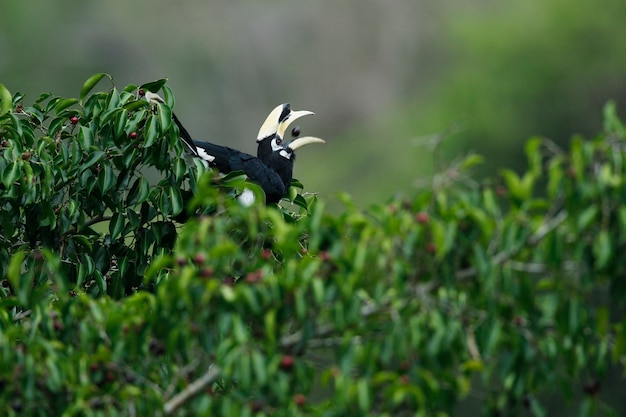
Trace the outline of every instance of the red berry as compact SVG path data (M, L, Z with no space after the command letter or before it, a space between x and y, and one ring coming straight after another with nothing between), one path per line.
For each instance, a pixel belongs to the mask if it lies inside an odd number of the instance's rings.
M302 394L298 393L299 394L294 395L293 400L296 405L300 407L306 404L306 396Z
M257 413L261 411L263 408L263 404L259 401L251 401L249 404L250 409L253 413Z
M437 253L436 252L436 247L434 243L429 243L426 248L427 252L433 254Z
M321 251L319 254L320 261L321 260L325 262L330 260L331 259L331 255L326 251Z
M263 260L268 260L272 257L272 253L270 249L263 249L261 256Z
M428 222L429 221L429 217L428 213L424 212L421 212L416 215L416 219L418 223L424 224Z
M261 270L257 270L246 275L246 281L251 284L255 283L261 280L263 276L263 271Z
M291 370L295 364L295 360L293 356L289 355L286 355L281 358L280 364L280 368L284 370Z
M594 396L598 394L600 390L601 386L601 384L599 380L598 379L594 379L589 381L583 386L583 389L584 393L590 396Z
M567 170L567 176L571 178L576 178L577 174L576 170L573 167L569 167Z
M8 142L5 140L3 140L0 145L3 147L7 147L8 146Z
M225 278L224 277L223 283L226 285L231 286L231 287L235 285L236 281L234 277L230 276Z
M200 272L200 276L203 278L209 278L214 275L214 270L210 267L203 267Z
M28 161L31 157L32 153L27 151L22 154L22 159L26 161Z
M133 131L133 132L130 133L129 136L131 139L135 139L137 137L137 133Z
M515 316L513 319L513 324L516 326L522 326L524 324L524 320L523 318L519 316Z
M76 116L74 116L70 118L70 122L75 125L79 122L79 118Z
M143 89L139 89L138 93L140 97L141 95L142 97L145 96L145 91Z
M206 256L202 253L197 253L194 257L193 259L196 264L204 264L206 261Z

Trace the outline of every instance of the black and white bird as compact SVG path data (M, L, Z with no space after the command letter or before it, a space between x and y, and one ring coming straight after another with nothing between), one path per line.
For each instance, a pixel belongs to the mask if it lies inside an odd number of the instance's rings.
M309 136L295 138L288 142L284 140L285 132L293 122L301 117L315 113L308 111L292 111L289 104L281 104L274 109L262 124L257 137L258 148L257 157L226 146L217 145L212 143L193 139L176 115L172 113L174 121L179 129L180 137L185 145L186 150L209 166L214 167L224 174L234 171L243 171L250 181L260 186L266 194L266 203L277 203L287 194L291 182L295 157L294 151L303 146L314 143L326 143L323 139ZM146 92L146 99L150 102L165 102L157 94Z

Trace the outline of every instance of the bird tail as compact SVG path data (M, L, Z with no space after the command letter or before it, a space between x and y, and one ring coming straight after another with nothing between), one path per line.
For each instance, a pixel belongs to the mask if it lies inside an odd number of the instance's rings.
M189 152L194 156L198 157L198 151L194 145L193 140L191 136L174 113L172 112L173 119L179 130L180 135L179 136L182 140L185 146L185 150ZM145 99L152 105L164 104L165 102L158 94L147 91L145 93Z
M179 136L185 146L185 149L196 157L200 156L196 147L190 134L182 124L176 115L172 112L173 119L179 130Z

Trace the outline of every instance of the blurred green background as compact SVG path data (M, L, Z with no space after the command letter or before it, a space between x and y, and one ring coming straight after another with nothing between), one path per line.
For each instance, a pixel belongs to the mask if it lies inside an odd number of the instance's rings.
M30 0L26 2L2 2L0 9L0 81L12 91L26 93L30 103L42 92L76 97L84 80L97 71L111 73L118 87L168 77L177 99L176 112L195 136L254 153L256 132L267 113L280 102L290 102L294 108L314 110L318 115L301 121L303 133L324 137L329 144L301 149L294 173L308 191L316 191L331 202L342 191L348 191L362 207L400 193L410 194L419 182L448 161L474 150L488 158L477 174L490 174L505 166L523 168L522 143L529 135L542 134L564 145L573 133L592 135L601 129L601 105L613 98L623 110L626 99L626 2L622 0L527 0L522 2L482 0L444 0L430 2L411 0L283 1L135 1L110 0L106 2ZM463 129L449 138L437 156L430 147L416 145L418 138L459 127Z

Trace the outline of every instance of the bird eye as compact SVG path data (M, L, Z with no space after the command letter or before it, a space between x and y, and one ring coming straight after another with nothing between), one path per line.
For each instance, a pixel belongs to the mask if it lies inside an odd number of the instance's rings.
M282 140L278 138L277 139L276 137L275 142L277 145L281 145L282 144Z

